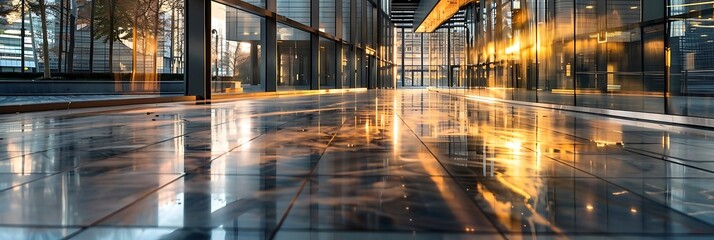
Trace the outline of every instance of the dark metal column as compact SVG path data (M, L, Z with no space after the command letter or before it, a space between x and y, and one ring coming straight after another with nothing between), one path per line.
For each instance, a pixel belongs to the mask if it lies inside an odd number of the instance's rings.
M401 28L401 68L402 66L401 72L402 82L402 86L405 86L405 67L406 69L405 60L405 55L406 49L405 42L406 44L405 37L405 28ZM412 80L413 81L413 77ZM412 83L413 86L413 82Z
M265 39L266 64L265 69L266 76L265 83L265 88L267 92L273 92L277 91L278 73L278 69L277 32L277 23L275 17L271 16L266 18L265 22L266 22L263 32ZM277 5L276 4L276 0L268 0L266 4L268 10L272 12L276 12Z
M420 37L420 72L421 76L420 81L420 86L424 86L424 37L423 33L419 33Z
M257 85L261 83L261 73L260 75L261 65L259 59L258 51L258 47L259 41L252 41L251 43L249 57L250 57L251 71L251 79L250 84L253 85Z
M451 29L450 27L446 27L447 33L447 47L446 45L447 51L447 80L448 88L454 87L453 86L452 65L452 54Z
M360 68L357 59L357 47L356 49L357 43L356 41L357 37L356 8L358 0L350 0L350 40L353 44L350 46L351 50L349 54L352 61L348 64L352 65L350 69L351 71L351 85L350 87L354 88L358 87L357 81L359 80L357 77L357 72Z
M338 89L344 88L343 83L344 74L342 70L342 59L346 56L343 56L343 51L344 45L343 47L342 41L338 41L335 45L335 59L334 64L336 68L335 71L335 88ZM335 29L336 37L341 40L343 38L343 21L342 17L343 15L342 0L335 0Z
M343 37L343 18L342 18L344 13L342 12L343 10L343 6L342 0L335 0L335 35L340 41Z
M310 35L310 54L311 58L310 75L310 90L319 90L319 37L318 33L312 32ZM319 0L311 0L311 12L310 17L311 21L311 26L315 29L319 29Z
M25 5L25 0L22 0L21 3L21 42L20 46L21 56L21 72L25 73L25 37L26 39L25 32L26 34L25 27L25 9L26 3Z
M670 109L674 106L670 106L671 103L670 94L672 92L671 61L671 54L672 52L670 39L671 27L669 19L669 8L663 7L659 9L664 9L664 11L660 11L663 15L665 32L663 41L664 43L664 56L665 60L664 73L664 77L665 85L663 90L664 98L664 113L669 114L674 114L676 110ZM688 81L685 78L684 81Z
M360 37L360 41L359 43L362 48L359 52L359 54L361 57L360 64L361 68L359 71L361 72L360 87L367 88L369 87L369 81L370 77L367 69L372 66L368 66L369 61L368 60L369 56L366 53L367 41L366 37L367 29L367 13L368 7L367 9L368 0L356 0L361 2L361 17L362 23L358 25L360 26L359 33Z
M185 94L191 96L195 96L199 99L210 99L210 73L209 69L211 68L210 56L210 13L211 8L210 5L211 1L197 0L186 0L185 15L185 47L186 55L184 80L186 85Z

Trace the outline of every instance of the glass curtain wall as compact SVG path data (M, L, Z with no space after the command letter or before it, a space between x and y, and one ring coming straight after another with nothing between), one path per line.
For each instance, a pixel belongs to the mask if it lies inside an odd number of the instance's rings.
M459 11L450 21L433 32L429 33L417 33L411 28L399 28L395 37L398 48L395 58L396 63L400 65L397 72L398 76L397 81L398 86L456 87L461 88L466 87L468 77L466 73L468 60L467 55L467 39L469 35L464 20L466 11Z
M667 29L660 25L649 26L645 31L645 49L650 55L661 54L669 57L669 61L661 64L646 62L646 70L661 73L663 68L669 67L668 75L669 79L667 86L669 90L666 108L668 112L674 114L714 118L714 65L714 23L712 14L714 5L709 1L701 1L669 0ZM658 48L665 43L667 48Z
M0 2L0 95L72 95L95 94L184 94L183 76L184 70L184 0L142 0L120 1L98 0L17 0Z
M319 43L319 80L321 89L326 89L335 88L336 84L336 69L337 65L335 61L337 56L336 53L335 42L324 38L320 38Z
M211 50L211 85L213 93L229 93L258 92L265 91L265 53L263 49L264 43L265 22L263 18L248 13L239 9L212 2L211 7L211 35L212 39Z
M309 26L310 24L311 11L310 4L310 0L275 0L277 7L277 14L279 14L305 25Z
M713 7L710 1L669 0L665 1L615 0L483 0L465 8L464 28L445 25L432 33L412 33L411 29L404 29L404 35L396 34L404 53L404 60L398 53L396 62L403 65L403 75L399 75L399 85L410 86L423 81L426 86L455 88L469 87L472 94L507 99L634 111L714 118L714 27L711 20ZM465 32L461 37L457 31Z
M267 9L268 0L247 0L210 2L210 20L195 16L189 21L210 21L207 57L199 51L190 52L201 56L187 56L185 52L185 0L20 0L0 1L0 101L4 100L3 95L28 95L95 94L105 96L109 94L186 95L184 76L185 60L205 59L210 61L207 72L211 93L240 93L282 90L359 87L393 87L394 69L393 26L386 12L390 5L388 1L350 0L331 1L323 0L275 0L275 10Z
M310 88L311 55L310 34L308 33L282 24L278 24L277 30L278 48L277 46L278 66L278 81L277 85L279 90L305 90Z

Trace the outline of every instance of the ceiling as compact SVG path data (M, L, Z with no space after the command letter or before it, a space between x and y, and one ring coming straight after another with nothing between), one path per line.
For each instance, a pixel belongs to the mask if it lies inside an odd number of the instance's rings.
M430 1L428 0L392 0L391 11L391 19L397 28L410 28L414 29L414 23L415 13L419 7L420 3L423 1ZM463 26L465 22L465 10L460 10L455 14L447 21L442 24L442 26Z
M394 23L396 27L403 28L413 28L414 14L416 10L419 6L420 0L392 0L391 13L392 22Z

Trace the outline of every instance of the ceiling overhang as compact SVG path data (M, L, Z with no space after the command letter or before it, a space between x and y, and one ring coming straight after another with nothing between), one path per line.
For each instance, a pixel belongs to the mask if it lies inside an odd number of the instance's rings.
M414 20L415 32L432 32L445 22L455 15L459 10L459 9L468 4L473 2L477 2L479 0L422 0L414 15Z

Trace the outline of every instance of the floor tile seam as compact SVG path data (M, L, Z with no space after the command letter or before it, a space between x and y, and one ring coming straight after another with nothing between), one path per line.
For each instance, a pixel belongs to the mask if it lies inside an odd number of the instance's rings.
M302 232L333 233L397 233L411 233L442 234L480 235L500 235L500 232L488 231L464 232L464 230L456 230L452 231L446 230L431 230L427 229L407 230L351 230L337 229L293 228L286 228L285 230L292 232ZM566 235L583 236L650 236L657 237L666 236L670 237L685 236L710 236L714 235L714 231L709 232L697 233L677 233L673 232L657 233L627 232L567 232ZM552 232L535 232L536 235L545 236L558 236L562 238L563 234ZM521 235L525 234L529 236L532 233L508 230L506 235Z
M675 209L665 204L650 198L645 195L640 194L636 191L634 191L629 188L613 182L607 179L617 179L615 178L605 178L588 172L575 166L567 164L567 162L546 156L548 158L561 163L578 171L587 175L590 175L606 183L625 190L642 199L669 210L680 215L682 217L702 224L710 227L714 229L714 223L710 223L698 218L689 215L677 209ZM534 150L523 147L523 148L527 150L532 151Z
M572 136L576 138L586 139L584 140L590 141L589 139L582 137L573 135L569 133L564 133L554 129L540 127L538 128L544 129L550 131L558 132L559 134L563 134L568 136ZM599 127L594 126L591 128L603 130L609 130ZM587 122L591 122L594 120L588 119L580 119ZM499 111L503 112L503 110L499 109L491 109L495 111ZM600 117L609 118L614 118L612 117L602 116ZM538 119L536 118L521 118L524 119ZM511 105L507 103L503 103L501 104L509 105ZM527 124L527 121L523 121L523 123ZM527 106L525 107L532 108L532 106L531 106ZM571 117L578 119L577 117L573 116ZM534 125L530 124L528 125L532 126ZM633 125L627 125L629 126L633 126ZM506 114L508 113L504 113L502 114ZM634 127L638 127L636 126L634 126ZM491 110L490 108L489 111ZM623 125L625 124L620 124Z
M435 160L439 163L441 167L450 177L456 184L460 184L458 182L451 172L446 167L426 143L422 141L422 140L419 136L397 111L395 108L392 113L397 116L400 120L406 127L419 141L427 150ZM509 239L505 236L504 231L506 229L501 229L501 226L497 224L489 216L468 194L463 188L459 187L460 191L464 197L470 201L481 213L488 221L494 229L498 231L500 235L503 239Z
M477 235L500 235L499 231L489 231L474 229L474 232L465 232L464 229L456 230L447 230L425 229L403 229L405 230L397 229L381 229L377 230L369 229L357 230L333 229L325 229L305 227L305 228L290 227L282 229L289 232L330 233L346 233L373 234L377 233L406 234L420 233L427 234L448 234Z
M682 161L692 162L685 160L670 156L662 155L662 157L654 156L648 154L657 154L644 150L636 150L625 148L622 149L625 151L630 152L639 155L647 157L652 159L659 160L665 163L668 163L677 165L706 172L709 173L714 174L714 170L692 165L689 163L678 162L673 160L674 159ZM712 163L711 161L707 161L707 163ZM639 151L644 151L645 153L641 152Z
M466 178L489 179L496 178L496 176L485 176L453 173L453 175L437 174L321 174L317 173L309 176L344 178L371 177L394 177L398 176L411 177L445 177ZM714 180L714 177L630 177L608 176L600 176L600 178L607 179L624 179L647 180ZM534 179L534 178L547 180L552 179L598 179L597 177L581 176L554 176L532 175L500 175L505 178L530 179ZM259 174L241 173L211 173L206 175L215 176L244 177L263 177ZM149 172L137 172L128 172L116 173L122 175L175 175L184 174L179 172L171 173ZM308 176L308 172L304 174L278 174L274 177L279 178L283 177L288 178L302 178Z
M285 227L280 230L295 232L321 232L325 233L332 232L348 232L371 233L412 233L415 231L421 233L427 233L462 234L499 234L499 231L476 230L472 232L465 233L463 229L457 230L447 230L425 229L409 230L391 229L369 230L359 230L359 231L339 229L300 227ZM231 230L250 231L264 231L268 229L259 227L237 227L223 226L219 228L208 226L190 226L180 225L170 226L166 225L162 226L154 225L97 225L91 227L95 229L162 229L171 230L185 228L208 230L214 230L219 229L231 231ZM59 225L12 225L0 224L0 227L25 228L49 228L53 229L72 228L81 228L87 226L81 225L67 225L63 226Z
M183 137L189 134L193 134L198 133L204 131L211 131L215 127L227 124L238 120L246 118L244 117L235 117L237 118L230 119L223 122L212 125L210 129L204 130L198 130L185 133L181 135L176 136L166 139L162 140L137 148L118 154L120 155L129 152L138 150L147 147L155 145L181 137ZM55 147L53 148L46 149L36 152L28 153L10 158L0 159L0 162L10 160L15 158L27 156L29 155L42 153L61 148L63 147ZM168 126L171 124L163 124L159 126ZM84 129L87 131L92 131L96 129ZM267 112L259 114L273 114L268 112ZM146 127L145 129L150 129L152 128ZM254 118L253 116L249 118ZM73 134L77 132L72 132Z
M710 173L714 174L714 170L710 170L705 168L695 166L685 163L672 161L667 158L688 162L714 163L714 161L706 161L688 160L668 155L665 155L641 149L628 148L624 145L621 149L616 149L624 152L631 153L637 155L646 157L653 160L658 160L664 163L669 163L679 165L684 167L691 168ZM589 156L616 156L622 154L610 153L583 153L573 152L573 154ZM628 162L628 160L618 159L619 161ZM552 156L547 154L543 154L543 156Z
M275 239L282 226L286 220L291 210L294 205L310 179L313 174L319 165L320 161L330 147L331 144L342 129L342 128L347 120L346 118L335 132L329 142L325 146L325 148L316 161L314 165L311 170L303 180L298 190L295 195L291 200L282 216L269 236L268 239L271 240Z
M629 150L624 146L620 149L616 149L626 152L632 153L651 158L651 159L658 160L669 163L671 163L707 172L714 174L714 170L709 170L702 168L683 163L674 162L666 159L635 152ZM527 123L523 123L529 126L548 131L562 135L591 142L593 142L586 138L557 130L553 129L543 128L542 127ZM601 155L617 155L615 154L598 154ZM667 157L676 158L668 155L663 155ZM587 154L590 155L599 155L597 154ZM543 155L546 156L548 155Z
M78 170L78 169L87 165L101 161L105 161L110 159L128 154L132 152L140 151L140 150L166 142L182 137L191 133L187 133L167 139L154 143L144 146L122 152L113 156L109 156L101 160L84 162L73 167L72 168L59 171L50 174L46 176L40 177L31 181L20 183L13 186L9 188L4 189L0 189L0 194L1 194L11 189L19 187L34 182L46 179L51 177L69 172ZM200 131L205 131L204 129ZM241 144L242 145L245 143Z
M633 151L624 147L620 150L643 156L650 158L654 160L660 160L664 162L671 163L691 168L710 173L714 173L713 171L690 165L681 163L673 162L663 158L657 158L657 157L644 154ZM567 166L571 167L580 171L587 174L592 175L599 178L600 176L595 175L578 168L575 165L571 166L566 163L558 158L545 154L545 156L555 161L562 163ZM557 130L545 130L549 131L556 132L556 133L577 138L582 138L580 137L571 135L567 133L563 133ZM585 154L588 155L617 155L615 154ZM536 152L533 150L523 146L523 148L529 151ZM539 128L540 127L529 124L534 127ZM578 154L577 152L572 154ZM671 157L670 155L665 157ZM619 160L622 161L627 161L625 160Z
M131 202L117 209L87 225L82 227L76 231L71 234L66 236L61 239L70 239L80 234L88 229L93 227L104 221L129 208L135 204L145 199L167 186L174 183L183 178L188 174L183 174L178 176L170 181L147 192L142 195Z
M676 124L672 125L672 123L667 123L655 122L664 125L668 125L674 127L679 127L686 128L692 130L703 130L698 128L689 126L680 126ZM605 115L595 114L596 117L604 118L623 119L622 117L613 116ZM520 106L524 106L527 108L543 108L537 106L523 105L515 104ZM564 110L565 111L578 114L577 113L591 114L593 113ZM609 130L604 128L596 126L591 127L596 129L605 130ZM501 104L508 105L513 105L514 103L501 102ZM620 123L618 124L623 125L629 126L638 127L637 125L628 125ZM647 136L647 135L640 133L635 133L641 136ZM581 119L583 120L592 122L592 119ZM464 99L464 96L458 95L456 96ZM710 131L712 130L706 127L705 131ZM435 93L445 94L441 92L437 91ZM451 96L453 94L449 93L445 95ZM575 116L569 116L573 118L578 118ZM633 121L629 119L625 119L625 120ZM551 108L545 108L549 109L556 110ZM670 130L665 132L671 132ZM691 146L696 146L695 144Z
M203 164L193 169L186 170L185 173L188 174L199 173L201 169L207 167L216 160L231 153L245 145L254 141L259 138L264 137L272 132L263 132L251 138L246 141L241 143L222 153L215 155L210 155L210 160ZM276 129L292 123L296 120L307 116L303 114L298 115L294 116L288 121L284 123L277 126Z
M71 128L73 129L81 129L78 131L74 131L68 133L70 134L75 134L85 132L91 132L96 130L96 128L89 128L79 127ZM105 127L123 127L130 126L127 124L118 124L114 126L102 126ZM56 147L54 148L47 149L37 152L44 152L58 148L62 148L60 147ZM171 124L161 124L157 126L154 127L168 126ZM58 129L60 133L67 130L68 129L64 128L62 129ZM128 116L126 117L122 117L115 120L119 120L123 119L128 118ZM0 159L0 161L4 161L9 159ZM141 129L149 129L151 128L145 127ZM139 125L143 125L137 122L136 122ZM51 132L47 134L51 134L53 132ZM58 135L61 136L65 136L63 135ZM34 153L30 153L28 154L32 154Z
M89 164L96 163L96 162L109 160L117 157L124 156L133 152L141 151L141 150L173 140L177 138L184 137L190 134L194 134L200 132L207 131L211 131L211 129L206 130L198 130L189 132L140 147L125 151L112 156L109 156L103 159L95 161L91 161L82 163L72 168L52 173L46 176L40 177L31 181L20 183L4 189L0 189L0 194L11 189L48 178L61 174L79 169L80 168ZM238 145L232 149L224 153L217 156L222 156L239 147L244 145L249 142L268 133L269 132L264 132L245 142ZM290 123L299 118L305 116L301 115L300 116L291 118L291 121L287 121L277 127L283 126ZM235 118L224 122L213 125L211 128L225 124L229 123L238 119L239 118ZM36 153L43 153L53 149L48 149L41 151ZM18 157L24 157L30 154L26 154ZM209 163L218 158L218 157L210 160ZM6 160L11 160L11 158Z
M211 129L206 130L199 130L193 131L176 136L150 143L140 147L125 151L116 155L115 156L123 155L127 153L143 149L152 146L160 144L177 138L184 137L189 134L193 134L205 131L211 131ZM12 157L10 158L0 159L0 162L9 161L13 159L32 155L37 154L45 153L49 151L64 148L61 146L58 147L50 148L39 151L28 153L23 154L19 156ZM215 127L229 123L233 120L228 120L228 121L211 126L211 128ZM234 119L235 121L239 119ZM144 129L149 129L148 127ZM87 131L94 130L91 129Z
M587 114L596 117L602 117L618 119L629 121L642 121L655 124L665 125L673 127L681 127L693 129L699 129L710 130L713 128L680 123L645 119L643 118L635 118L623 116L604 114L606 113L596 113L583 109L579 110L575 108L582 108L601 109L615 111L631 112L639 114L645 114L666 115L663 117L681 117L692 118L707 119L707 117L688 116L684 116L672 114L655 113L651 112L614 109L580 106L567 105L555 103L544 103L510 99L506 99L491 97L484 97L492 99L496 103L525 108L538 108L556 111L561 111L569 113L576 113ZM467 96L462 93L456 93L446 92L436 89L434 90L430 90L431 93L446 95L457 98L469 99L469 96ZM555 106L543 106L545 105L557 105ZM574 109L565 109L561 107L570 108Z
M666 160L667 158L672 159L679 161L697 163L714 163L714 160L700 160L686 159L669 155L665 155L648 150L643 149L631 148L625 148L625 149L638 155L648 155L646 154L659 155L657 156L650 156L650 157L659 159L660 156L664 158L661 159L669 162L671 161ZM710 170L710 171L714 171L714 170Z
M189 175L198 174L201 168L204 167L212 162L217 159L233 150L238 148L268 133L263 133L243 143L236 146L230 150L217 156L212 159L207 163L194 169L188 170L183 174L163 185L158 187L120 208L93 222L70 235L62 239L70 239L80 234L88 229L101 224L103 222L125 210L131 207L139 202L171 184L176 182L180 179L184 178ZM299 117L292 117L294 118L291 120L295 120L305 116L303 115L299 115ZM281 126L289 123L293 121L287 121L287 122L281 125Z
M197 174L203 166L204 167L209 164L215 160L223 156L233 150L242 146L246 143L250 142L266 134L264 133L251 139L244 143L240 144L232 149L215 157L205 164L196 168L185 171L185 173L172 180L167 183L152 190L115 211L114 211L82 228L76 232L62 239L70 239L80 234L90 228L101 225L101 223L129 208L136 204L169 185L174 183L181 179L186 177L190 175Z

